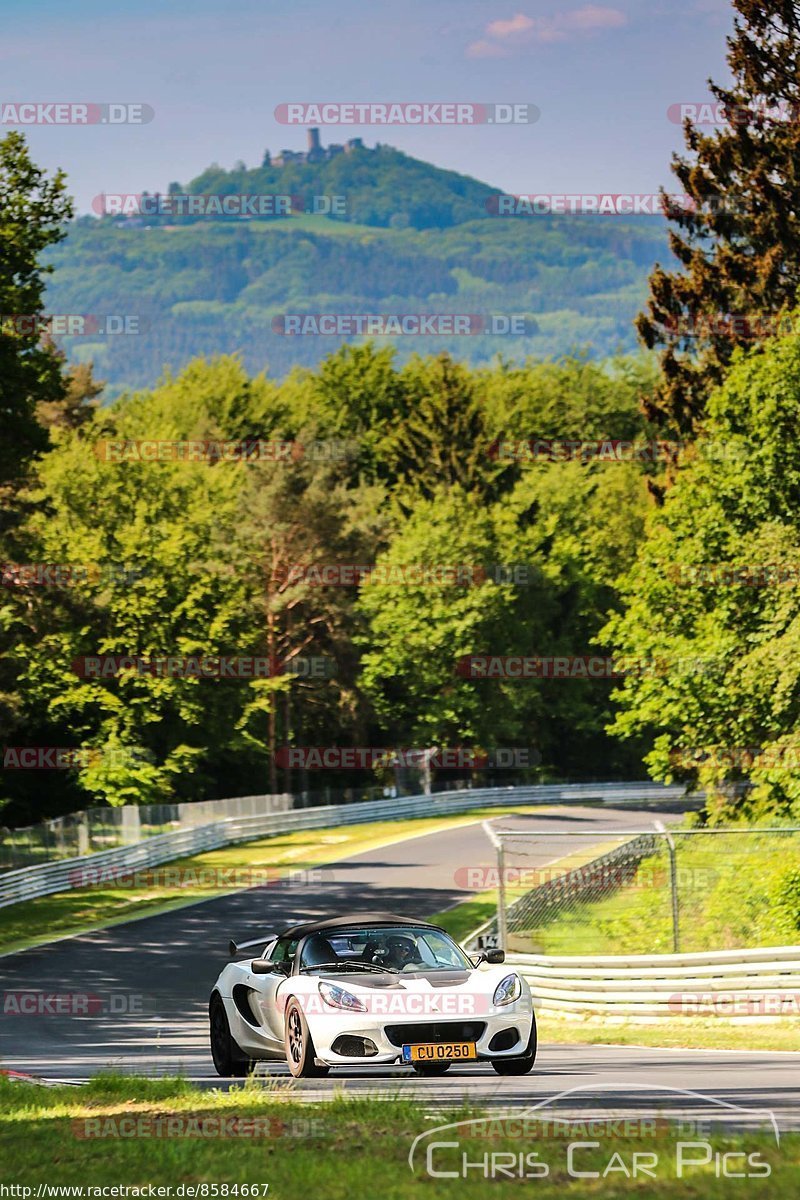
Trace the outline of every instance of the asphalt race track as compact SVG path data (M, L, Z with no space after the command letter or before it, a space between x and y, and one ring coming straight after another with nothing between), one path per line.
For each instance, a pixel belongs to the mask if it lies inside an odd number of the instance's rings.
M221 895L218 899L0 957L0 985L4 996L4 1014L0 1024L0 1067L78 1083L102 1069L152 1075L182 1073L211 1087L222 1083L214 1074L208 1049L207 1000L213 982L227 959L227 944L230 936L243 941L304 918L338 911L386 910L423 917L459 902L469 896L456 872L465 866L494 866L494 856L480 823L415 838L361 854L315 871L293 883ZM432 1109L467 1095L484 1104L527 1107L576 1088L573 1103L616 1114L671 1104L666 1088L696 1090L749 1113L773 1112L781 1129L800 1128L800 1056L768 1052L658 1050L637 1047L541 1045L534 1073L524 1078L499 1078L488 1065L452 1067L446 1078L412 1077L404 1068L334 1070L326 1079L292 1082L284 1065L264 1065L262 1073L281 1077L305 1100L328 1099L336 1088L376 1097L412 1091L430 1102ZM663 813L590 807L553 808L526 815L496 816L496 828L583 829L605 842L615 829L648 829ZM529 864L541 866L576 848L576 839L550 837L541 841ZM42 995L42 1012L9 1014L8 996L36 992ZM711 1114L705 1101L697 1101L706 1115L732 1117L735 1110L718 1108Z

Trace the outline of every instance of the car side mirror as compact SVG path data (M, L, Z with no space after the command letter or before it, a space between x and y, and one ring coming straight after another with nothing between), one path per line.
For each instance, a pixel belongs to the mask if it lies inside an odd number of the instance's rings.
M476 968L483 962L490 964L502 964L505 960L505 952L500 949L487 949L480 951L477 955L473 956L471 960Z
M251 962L251 971L255 974L262 974L277 973L288 977L292 971L292 960L273 961L264 959L256 959Z

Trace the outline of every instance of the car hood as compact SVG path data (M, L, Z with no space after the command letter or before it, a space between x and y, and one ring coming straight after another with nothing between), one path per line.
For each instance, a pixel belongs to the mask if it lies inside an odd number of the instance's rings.
M494 990L499 980L510 973L509 968L489 970L441 970L400 974L389 972L368 975L362 972L321 972L317 978L342 986L353 992L363 991L386 990L413 992L426 992L446 988L457 989L467 987L473 990Z

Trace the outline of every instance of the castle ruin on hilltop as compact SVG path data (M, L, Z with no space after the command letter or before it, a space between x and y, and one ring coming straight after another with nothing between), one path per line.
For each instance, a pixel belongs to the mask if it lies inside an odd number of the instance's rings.
M332 143L326 147L322 146L320 140L320 130L316 127L310 127L307 132L308 148L306 152L283 149L273 159L269 150L265 150L262 167L274 166L281 167L291 164L310 164L328 161L342 153L351 153L356 150L363 149L363 139L359 137L352 138L343 144Z

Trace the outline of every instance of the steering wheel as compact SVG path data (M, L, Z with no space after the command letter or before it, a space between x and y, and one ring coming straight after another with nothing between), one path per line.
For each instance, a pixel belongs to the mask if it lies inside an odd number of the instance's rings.
M373 963L375 958L376 951L378 950L378 943L374 940L369 940L365 945L360 959L366 963Z

